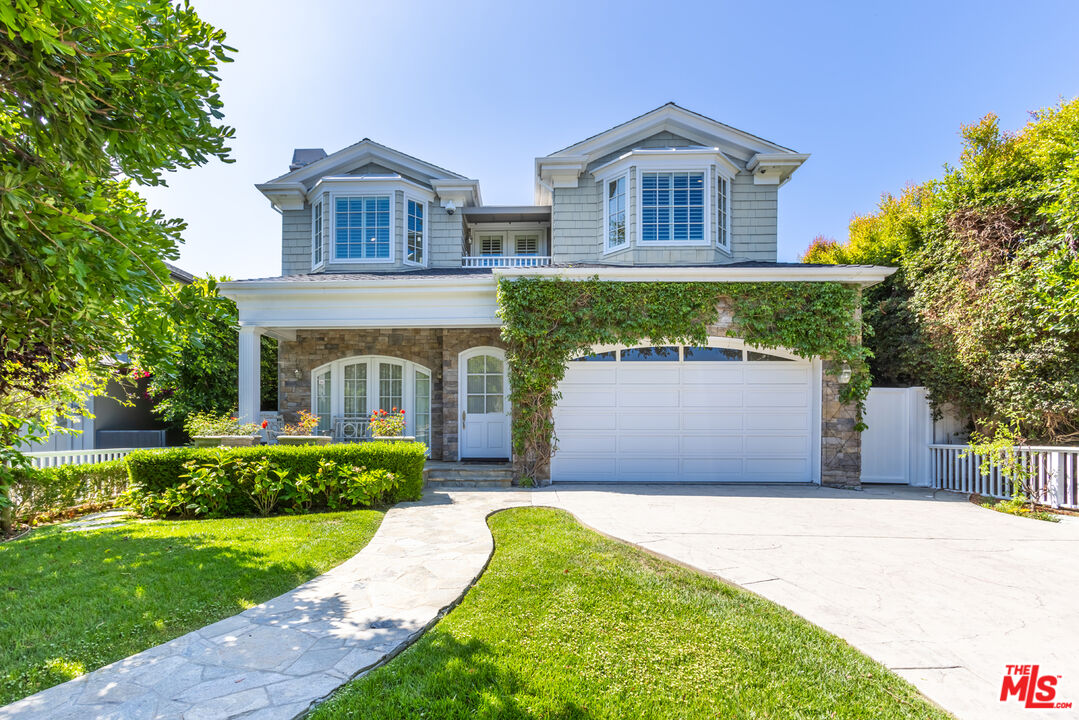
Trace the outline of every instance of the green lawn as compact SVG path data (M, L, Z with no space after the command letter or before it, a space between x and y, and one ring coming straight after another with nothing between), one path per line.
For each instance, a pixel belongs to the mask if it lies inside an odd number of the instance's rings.
M56 525L36 530L25 538L0 545L0 706L229 616L281 594L353 556L372 538L382 520L382 511L360 510L347 512L275 517L185 521L129 521L120 527L75 533Z
M387 665L345 687L315 711L313 718L474 718L948 718L907 683L840 640L771 602L586 530L566 514L555 510L523 508L498 513L489 520L497 548L489 568L461 604L417 643Z

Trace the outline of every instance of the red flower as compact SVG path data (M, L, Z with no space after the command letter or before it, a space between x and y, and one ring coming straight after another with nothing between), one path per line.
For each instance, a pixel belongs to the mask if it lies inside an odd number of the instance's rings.
M395 405L392 409L392 412L397 412L397 408Z
M261 427L264 429L268 427L268 421L264 420L261 424Z
M401 409L400 412L401 415L403 415L405 414L405 410L403 409Z

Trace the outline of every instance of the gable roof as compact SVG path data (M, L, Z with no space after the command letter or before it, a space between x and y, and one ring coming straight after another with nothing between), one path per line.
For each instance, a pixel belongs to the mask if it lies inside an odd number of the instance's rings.
M279 176L263 184L306 183L323 176L336 174L371 163L395 165L426 177L440 179L468 179L462 175L412 156L376 142L367 137L358 142Z
M764 153L795 153L793 150L682 107L673 102L669 102L659 107L553 153L545 157L584 156L594 158L665 130L687 137L708 146L715 145L718 140L745 148L749 155Z

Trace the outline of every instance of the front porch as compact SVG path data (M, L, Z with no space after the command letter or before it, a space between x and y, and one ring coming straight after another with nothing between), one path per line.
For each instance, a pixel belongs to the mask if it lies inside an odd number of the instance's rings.
M319 417L318 434L332 436L335 442L362 442L370 439L369 414L378 409L405 411L406 435L414 436L428 446L432 463L479 459L507 462L510 458L508 379L498 327L476 328L282 329L242 327L240 333L240 415L258 418L259 375L258 336L264 333L278 338L278 409L283 423L293 423L302 409Z

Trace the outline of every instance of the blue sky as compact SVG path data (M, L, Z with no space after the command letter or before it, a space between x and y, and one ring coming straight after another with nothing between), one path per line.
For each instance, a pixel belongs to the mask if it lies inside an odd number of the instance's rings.
M223 69L222 95L228 122L236 128L232 165L216 163L170 176L169 187L143 189L152 206L189 221L179 264L190 271L237 277L272 276L280 272L280 218L252 185L286 172L293 147L322 147L331 152L366 137L479 180L486 204L531 204L533 160L670 101L812 156L780 192L779 260L794 260L818 233L843 239L851 214L872 211L882 193L938 176L944 163L956 161L960 148L959 127L994 111L1008 129L1023 126L1028 112L1079 95L1079 4L1070 0L1013 2L699 2L383 2L243 0L193 0L202 17L227 31L237 60Z

